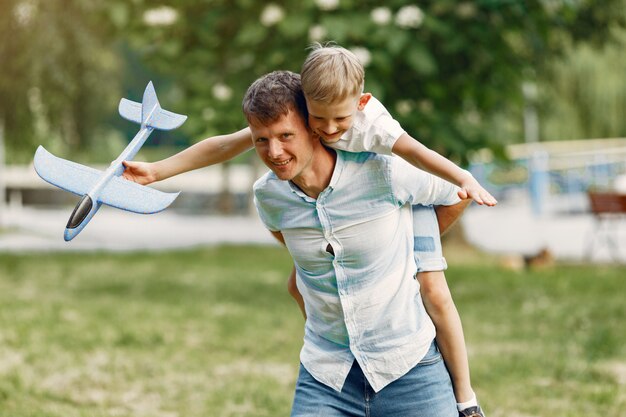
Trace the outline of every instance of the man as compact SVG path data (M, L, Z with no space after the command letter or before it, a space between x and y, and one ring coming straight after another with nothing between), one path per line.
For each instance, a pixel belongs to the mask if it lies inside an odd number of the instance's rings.
M455 220L467 203L459 203L456 187L414 168L400 159L368 153L351 153L325 148L306 126L306 107L298 74L279 71L263 76L249 87L243 102L243 110L249 124L256 152L271 171L256 182L254 187L256 207L264 224L288 249L294 261L298 289L303 298L307 316L301 364L291 416L409 416L454 417L458 415L450 379L434 341L434 327L423 306L416 279L410 204L443 205L439 212L440 219L445 218L444 228Z

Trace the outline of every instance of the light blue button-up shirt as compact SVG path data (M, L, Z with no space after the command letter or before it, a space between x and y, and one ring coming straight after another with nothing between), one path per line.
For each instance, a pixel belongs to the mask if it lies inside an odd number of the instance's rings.
M307 316L303 346L300 357L302 364L318 381L340 391L355 358L373 389L378 391L412 369L425 355L435 335L434 327L423 306L418 283L414 278L416 267L413 255L412 222L410 204L452 205L458 202L457 188L451 184L413 167L400 158L367 153L351 153L337 150L336 165L328 187L315 199L308 197L293 183L280 180L270 171L254 184L255 203L261 219L269 230L281 232L296 266L298 288L304 299Z

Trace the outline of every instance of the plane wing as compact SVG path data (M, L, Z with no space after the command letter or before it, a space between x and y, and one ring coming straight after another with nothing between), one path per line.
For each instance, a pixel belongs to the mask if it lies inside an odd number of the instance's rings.
M98 201L110 206L125 210L143 214L155 213L163 210L172 203L179 193L165 193L124 179L120 177L113 177L97 197ZM70 161L56 157L41 146L36 151L34 162L35 169L40 177L51 184L70 192L81 196L88 193L96 184L104 172Z
M159 191L149 187L138 184L120 177L113 177L105 187L98 198L98 200L107 205L132 212L144 214L152 214L163 210L169 206L177 197L180 193L167 193Z
M65 190L81 196L87 193L96 184L98 179L104 172L83 165L54 156L43 147L39 146L35 154L34 161L34 167L38 175L43 179L53 185Z

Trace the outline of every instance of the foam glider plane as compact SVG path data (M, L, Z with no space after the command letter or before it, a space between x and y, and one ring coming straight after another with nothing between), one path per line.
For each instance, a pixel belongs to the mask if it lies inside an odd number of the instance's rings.
M123 161L133 159L154 129L165 130L175 129L183 124L187 116L170 112L160 107L153 84L149 82L144 92L142 104L122 98L119 104L119 112L122 117L141 125L140 129L133 139L119 156L110 165L104 172L73 162L56 157L39 145L34 158L34 166L37 173L41 178L53 185L82 197L71 214L64 233L64 241L69 241L81 232L103 204L140 214L151 214L164 210L175 200L179 193L165 193L127 180L120 176L124 171Z

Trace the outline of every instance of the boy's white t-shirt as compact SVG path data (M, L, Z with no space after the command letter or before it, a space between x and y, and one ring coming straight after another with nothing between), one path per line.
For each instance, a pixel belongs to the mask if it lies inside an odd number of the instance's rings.
M393 146L397 140L405 131L395 119L391 116L382 103L372 96L362 111L357 111L354 117L353 124L336 143L325 144L333 148L351 152L373 152L378 154L391 155Z
M382 103L372 96L363 110L355 113L353 125L336 143L325 143L329 147L350 152L373 152L378 154L391 155L394 144L405 131L386 109ZM415 239L422 238L431 239L433 247L428 249L420 249L416 247L414 251L419 272L447 270L447 263L443 256L437 223L436 215L432 207L420 206L413 206L413 218Z

